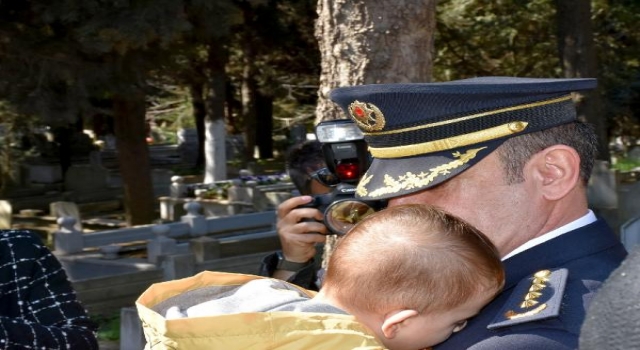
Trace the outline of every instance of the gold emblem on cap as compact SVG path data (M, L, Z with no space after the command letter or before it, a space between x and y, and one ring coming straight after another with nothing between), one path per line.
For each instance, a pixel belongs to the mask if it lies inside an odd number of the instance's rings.
M384 116L378 107L370 103L361 102L356 100L348 106L349 113L356 123L365 131L371 132L372 131L378 131L383 129L386 123Z

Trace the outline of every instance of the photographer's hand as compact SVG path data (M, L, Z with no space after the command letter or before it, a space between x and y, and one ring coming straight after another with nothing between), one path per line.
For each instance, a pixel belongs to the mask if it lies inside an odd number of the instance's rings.
M322 222L323 214L315 208L299 208L299 206L307 204L312 200L312 196L300 196L291 198L281 203L277 209L277 231L281 244L284 258L289 261L303 263L308 261L314 257L316 253L316 244L324 242L326 238L327 229ZM277 270L273 277L285 280L295 272L281 270ZM314 219L318 221L305 221L302 219Z

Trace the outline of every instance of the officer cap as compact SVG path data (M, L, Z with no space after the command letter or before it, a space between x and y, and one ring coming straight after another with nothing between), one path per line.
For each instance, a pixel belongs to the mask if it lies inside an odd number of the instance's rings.
M336 88L329 95L359 127L363 132L373 159L372 164L359 183L356 196L363 199L386 199L416 192L435 186L459 174L472 166L494 150L508 138L549 128L574 121L577 115L571 92L596 88L596 80L588 78L576 79L559 79L496 77L479 77L471 79L434 83L392 84L377 84Z

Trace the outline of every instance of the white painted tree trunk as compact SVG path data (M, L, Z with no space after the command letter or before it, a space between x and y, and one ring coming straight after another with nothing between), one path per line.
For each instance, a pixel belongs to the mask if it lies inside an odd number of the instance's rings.
M212 183L216 181L226 180L227 175L226 156L226 131L224 121L224 119L218 119L214 120L205 120L205 166L204 183Z

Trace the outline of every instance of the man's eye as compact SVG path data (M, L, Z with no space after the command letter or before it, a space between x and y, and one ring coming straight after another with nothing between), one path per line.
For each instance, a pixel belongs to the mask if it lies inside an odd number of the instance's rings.
M458 332L463 329L464 329L467 324L467 320L466 320L459 322L454 325L453 333Z

